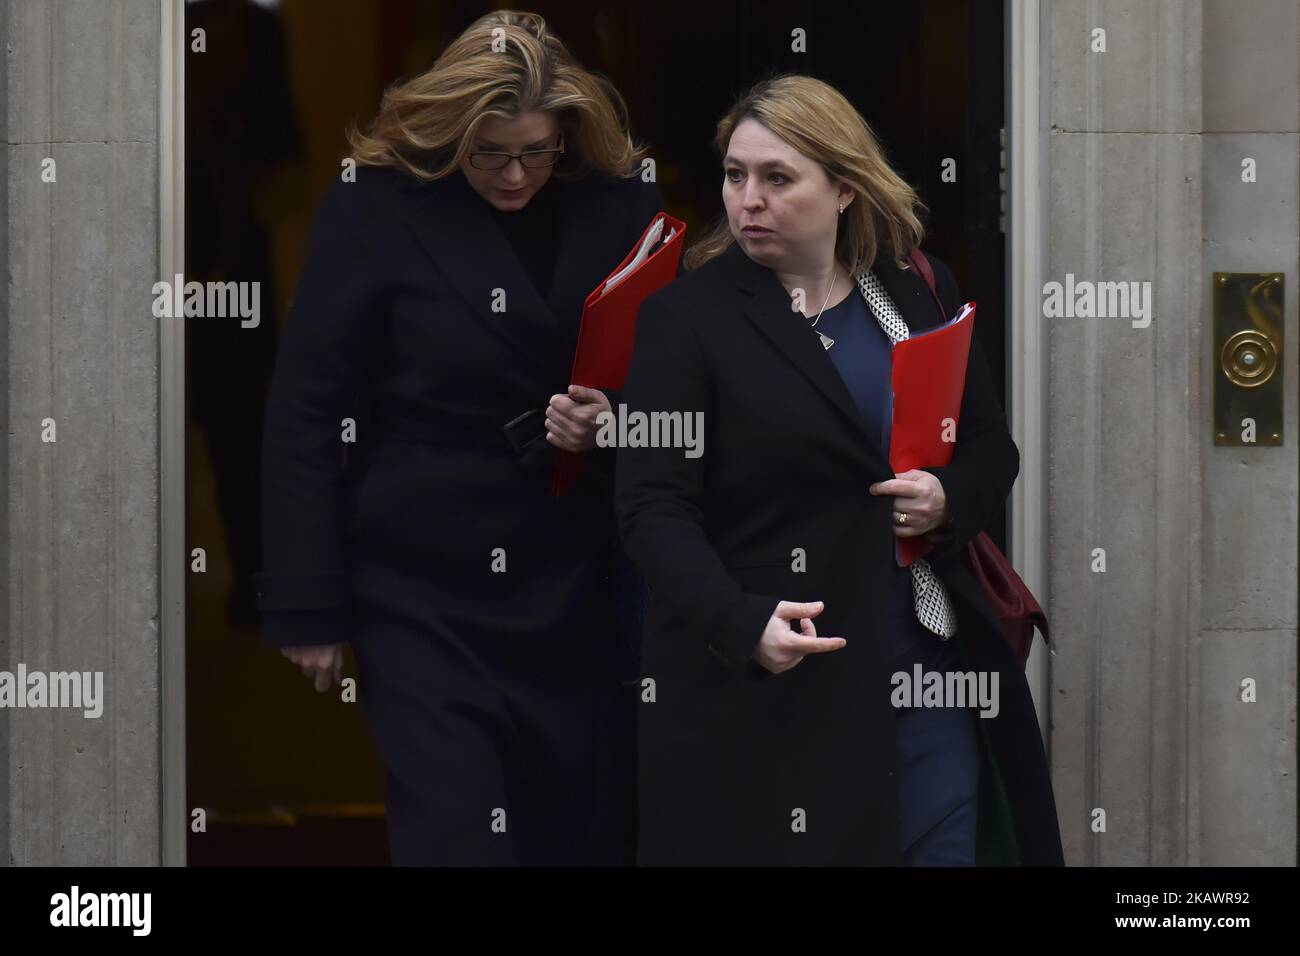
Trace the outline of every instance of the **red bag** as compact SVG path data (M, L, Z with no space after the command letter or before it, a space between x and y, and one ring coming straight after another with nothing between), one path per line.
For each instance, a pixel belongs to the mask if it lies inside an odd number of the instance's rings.
M1004 636L1016 656L1023 672L1031 649L1035 627L1042 631L1045 642L1049 640L1048 624L1044 613L1032 594L1011 564L985 532L981 532L967 543L964 556L972 573L980 583L994 611L1001 621Z
M1030 652L1035 628L1041 630L1045 641L1049 641L1049 631L1047 619L1039 604L1009 561L986 533L981 532L968 542L963 555L972 574L980 584L993 610L1001 621L1003 633L1023 672ZM938 295L933 271L924 255L915 247L909 254L909 260L928 285L940 314L940 321L946 321L947 317Z

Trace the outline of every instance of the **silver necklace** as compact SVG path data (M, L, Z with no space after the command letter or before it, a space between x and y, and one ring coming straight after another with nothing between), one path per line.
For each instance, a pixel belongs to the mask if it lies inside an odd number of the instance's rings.
M832 284L828 291L822 306L817 315L813 320L810 327L816 332L815 327L825 309L836 283L838 276L833 273ZM817 332L824 349L828 350L835 344L835 340L821 332Z

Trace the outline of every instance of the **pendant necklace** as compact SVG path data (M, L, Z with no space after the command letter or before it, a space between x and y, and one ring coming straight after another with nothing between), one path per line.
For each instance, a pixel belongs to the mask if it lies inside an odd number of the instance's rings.
M837 275L833 274L831 287L829 288L825 299L822 306L817 315L813 320L810 327L815 331L815 327L825 309L835 285L837 279ZM835 340L821 332L817 332L824 350L828 350L835 344Z

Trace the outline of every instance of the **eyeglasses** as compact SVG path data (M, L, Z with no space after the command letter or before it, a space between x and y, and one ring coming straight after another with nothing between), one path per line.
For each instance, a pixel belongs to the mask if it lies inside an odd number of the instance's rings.
M519 154L493 151L472 152L469 156L470 164L475 168L485 170L499 170L505 168L513 159L518 159L522 166L529 168L541 168L551 166L558 162L560 155L565 152L562 141L559 148L527 151Z

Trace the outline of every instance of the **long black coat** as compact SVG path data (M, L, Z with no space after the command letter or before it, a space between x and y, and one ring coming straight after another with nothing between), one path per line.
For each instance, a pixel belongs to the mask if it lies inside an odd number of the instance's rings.
M446 707L493 722L491 732L558 774L568 773L575 795L567 815L585 820L595 772L596 749L620 746L613 739L598 740L618 678L619 636L607 578L617 538L612 506L612 451L595 449L596 466L576 489L558 500L550 495L550 469L556 450L543 439L518 453L502 426L567 388L584 298L620 261L661 206L657 185L596 175L571 183L552 178L544 188L557 191L559 245L550 295L543 302L488 209L459 172L428 185L400 171L362 167L355 183L336 182L322 200L280 351L266 415L263 468L263 571L256 576L266 642L277 646L345 642L377 611L429 638L456 674ZM356 420L355 442L343 441L346 418ZM602 792L598 802L613 806L621 795Z
M890 497L869 494L869 485L894 477L833 363L775 276L735 246L644 302L639 316L635 355L624 394L629 410L704 412L704 454L688 459L680 449L622 448L618 459L617 508L624 545L650 585L650 602L643 643L643 676L649 679L640 709L640 863L893 864L901 861L890 646L882 629L894 543ZM1021 862L1059 865L1062 857L1049 774L1028 685L997 629L997 620L957 550L987 525L1018 473L1019 458L977 342L972 351L952 463L929 469L943 484L953 522L953 541L930 561L954 601L965 669L999 671L1000 715L976 720L996 761L984 760L981 818L984 858L999 802L1009 811ZM779 600L826 602L816 624L818 634L845 637L844 649L808 656L782 675L772 675L750 658ZM881 255L873 267L910 328L919 331L940 321L924 279ZM954 316L962 300L950 269L932 258L945 311ZM794 571L796 548L806 556L805 571ZM802 809L806 833L791 826Z

